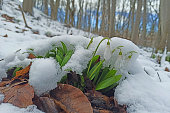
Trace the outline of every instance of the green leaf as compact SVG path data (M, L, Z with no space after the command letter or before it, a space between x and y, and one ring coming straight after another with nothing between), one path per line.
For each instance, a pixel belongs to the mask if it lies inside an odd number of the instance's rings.
M115 76L115 75L117 71L118 70L113 70L113 69L109 71L104 77L101 81L102 81L108 78Z
M84 87L85 85L85 81L83 76L81 74L80 76L81 82L81 86Z
M109 71L109 67L105 67L102 72L102 73L99 78L97 82L97 85L102 79L103 81L103 79L105 76Z
M104 89L114 84L120 80L122 76L123 75L116 75L118 76L114 76L106 79L107 80L102 81L96 86L96 90L99 90Z
M38 56L35 58L43 58L43 56Z
M56 61L59 62L59 63L61 67L62 60L60 56L58 55L56 55Z
M47 52L45 56L45 58L49 58L50 56L49 52Z
M64 83L67 79L67 75L65 75L65 77L64 75L60 81L60 83Z
M57 53L55 54L59 55L63 60L64 56L64 51L61 47L57 47Z
M22 69L22 67L18 67L14 70L13 75L14 78L16 76L16 72Z
M65 44L63 44L65 43L61 41L62 47L63 45L64 54L68 53L67 52L67 48Z
M97 55L93 57L92 60L92 64L93 64L99 59L100 55Z
M87 78L88 76L91 81L95 76L96 73L100 71L101 68L104 61L105 60L98 62L90 71L87 76Z
M71 50L69 51L68 51L61 64L61 68L62 67L68 62L71 57L73 53L73 51Z

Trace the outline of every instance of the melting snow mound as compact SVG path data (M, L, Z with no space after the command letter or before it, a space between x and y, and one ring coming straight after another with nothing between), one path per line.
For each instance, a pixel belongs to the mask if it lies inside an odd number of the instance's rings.
M34 89L36 94L39 95L40 95L57 87L57 81L58 83L61 79L63 75L63 73L60 68L59 64L53 59L36 59L32 64L31 69L30 67L29 78L29 84L33 86Z

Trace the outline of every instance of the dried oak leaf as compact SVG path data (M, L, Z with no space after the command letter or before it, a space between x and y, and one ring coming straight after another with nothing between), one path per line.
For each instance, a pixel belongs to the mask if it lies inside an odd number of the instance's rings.
M34 55L34 54L30 53L28 57L28 59L33 59L37 57Z
M11 79L14 80L18 78L23 78L28 76L30 68L32 64L32 61L27 67L21 70L16 72L16 76L13 78Z
M4 37L8 37L7 33L6 35L2 36Z
M6 103L10 103L18 107L24 108L28 106L33 104L32 99L34 96L34 91L33 87L28 84L29 83L24 84L22 83L18 85L18 82L16 86L15 84L9 87L2 87L0 88L0 92L4 94L5 97L4 98L3 102Z
M93 108L92 110L91 104L88 99L83 93L80 89L77 88L67 84L59 84L58 87L50 92L51 97L52 97L58 101L59 101L64 105L66 106L67 112L72 113L93 113Z

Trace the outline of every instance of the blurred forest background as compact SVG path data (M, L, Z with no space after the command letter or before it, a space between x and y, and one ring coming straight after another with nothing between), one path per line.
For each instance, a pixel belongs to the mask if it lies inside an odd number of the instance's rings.
M42 11L52 19L60 22L65 24L65 26L69 27L73 27L105 37L121 37L132 41L139 46L150 47L154 48L155 53L159 50L164 50L165 46L170 52L170 13L168 16L168 11L170 11L170 0L23 0L23 10L34 16L33 7L34 7ZM2 5L2 0L0 0L0 4Z

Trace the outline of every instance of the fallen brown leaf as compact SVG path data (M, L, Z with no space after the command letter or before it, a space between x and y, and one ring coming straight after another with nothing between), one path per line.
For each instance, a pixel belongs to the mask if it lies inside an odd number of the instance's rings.
M77 88L67 84L59 84L58 87L50 92L51 97L52 97L58 101L59 101L66 106L67 112L72 113L93 113L93 110L90 103L88 99L83 93L80 89Z
M33 59L37 57L34 55L34 54L30 53L28 57L28 59Z
M27 83L25 84L19 84L8 87L2 87L0 88L0 92L4 94L5 97L4 98L3 102L6 103L10 103L18 107L24 108L28 106L33 104L32 99L34 96L34 90L32 86L31 86Z
M7 22L9 22L16 23L13 21L14 17L11 17L6 14L2 14L1 17L5 18Z
M13 78L11 79L14 80L18 78L21 78L28 77L30 68L32 64L32 61L27 67L21 70L16 72L16 76Z
M4 37L8 37L7 33L6 35L2 36Z
M169 70L167 66L165 69L165 71L170 72L170 68Z

